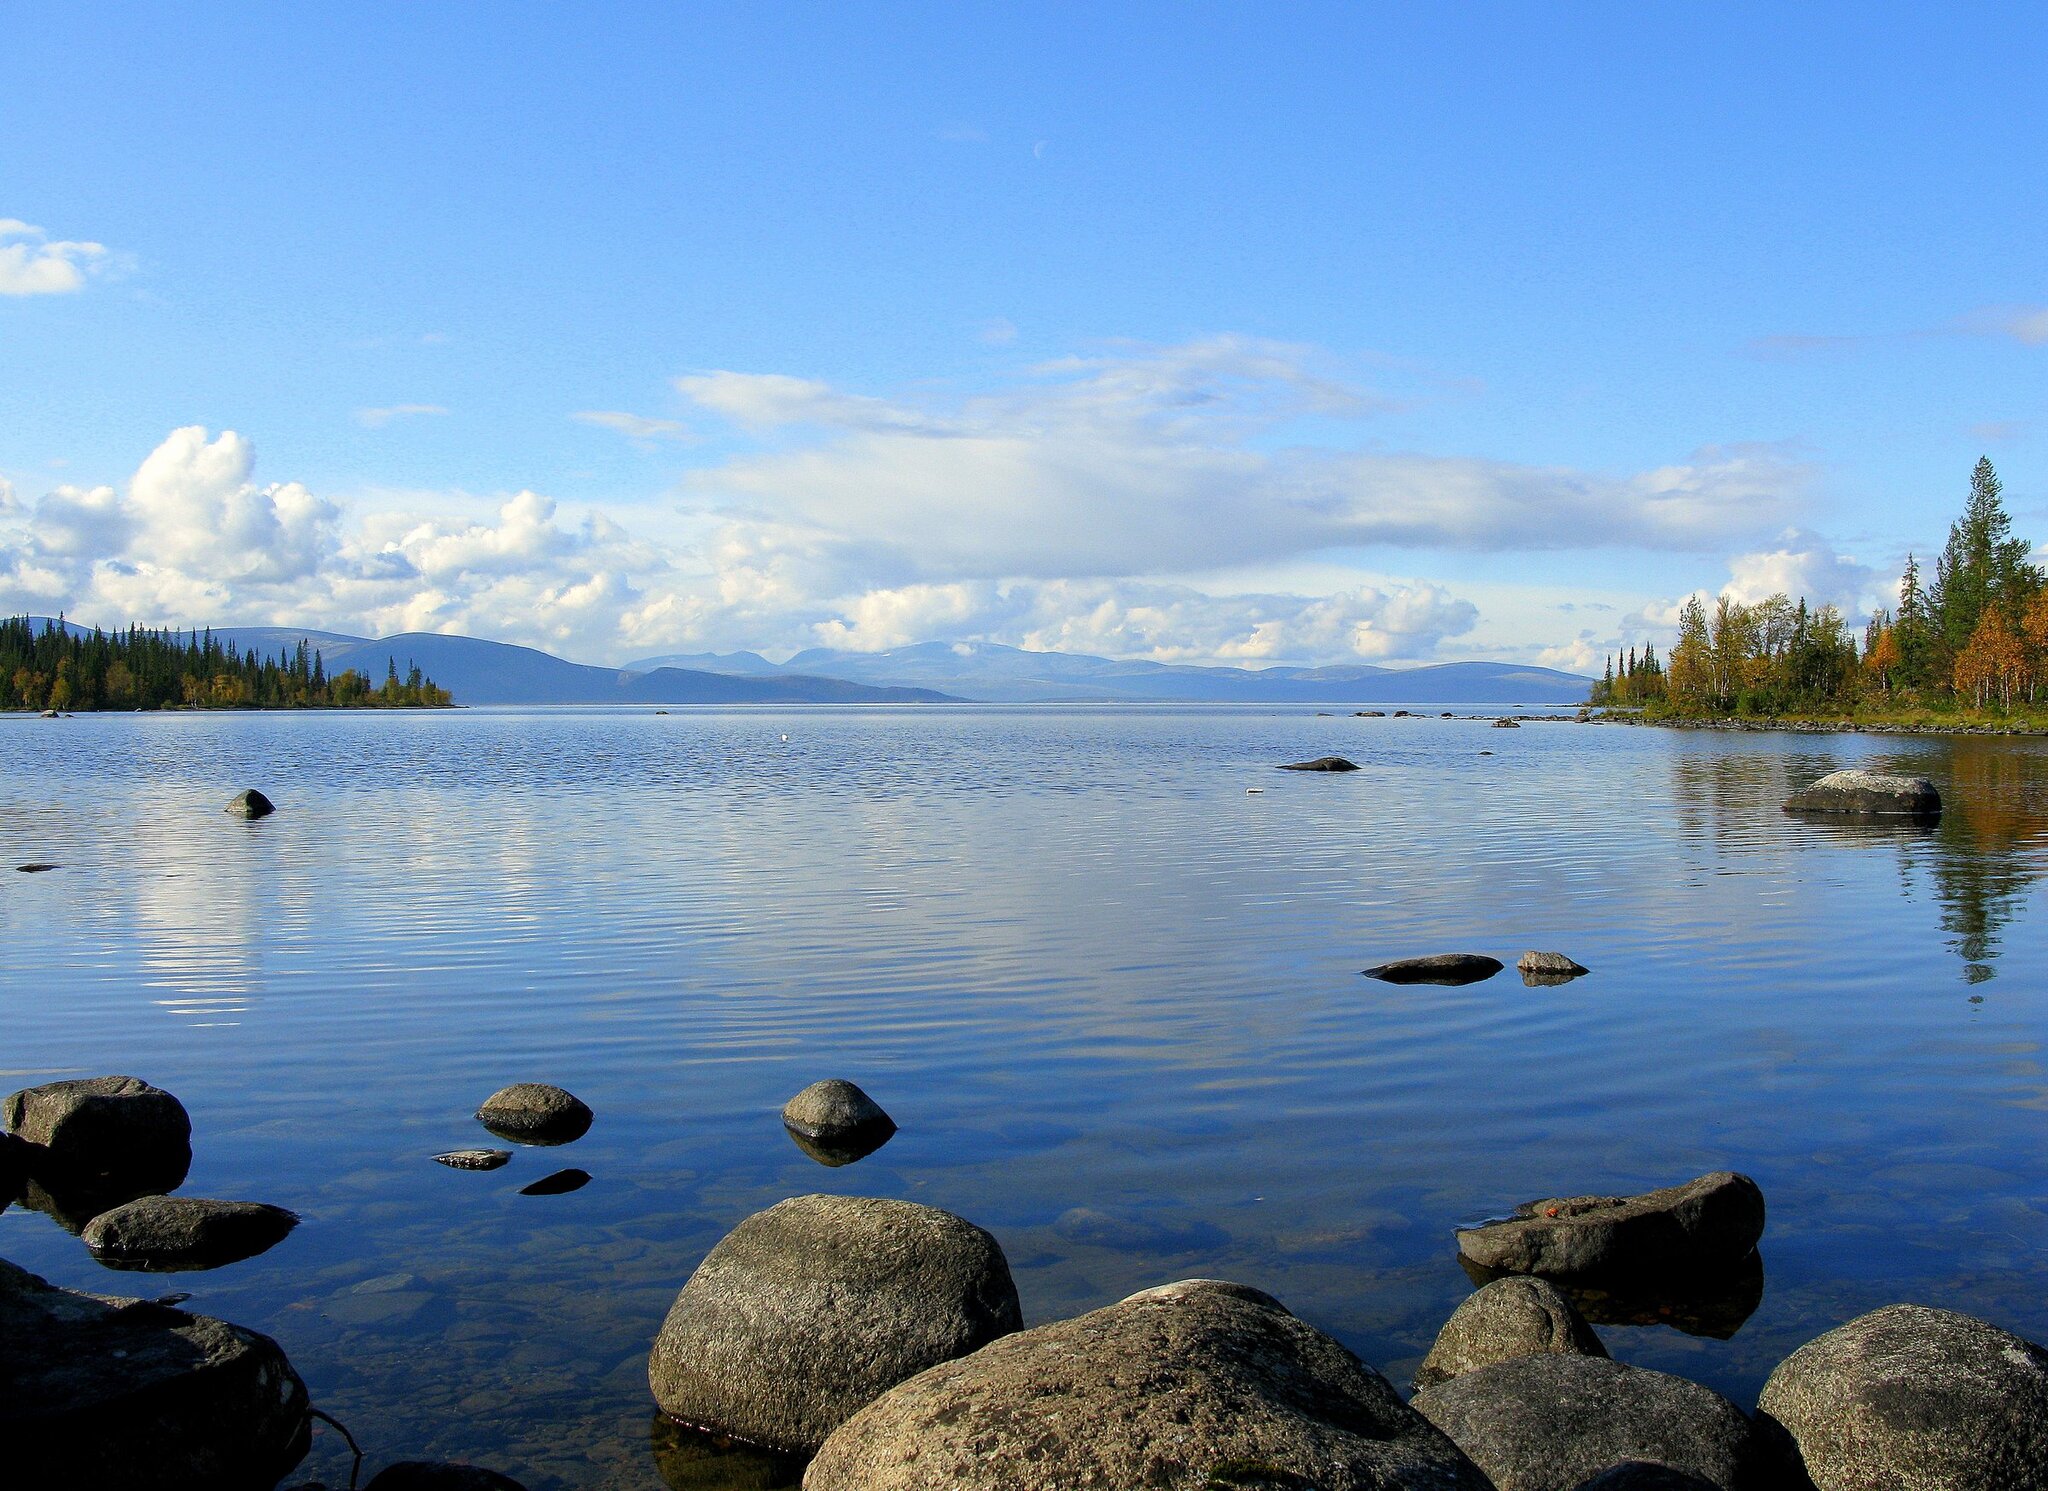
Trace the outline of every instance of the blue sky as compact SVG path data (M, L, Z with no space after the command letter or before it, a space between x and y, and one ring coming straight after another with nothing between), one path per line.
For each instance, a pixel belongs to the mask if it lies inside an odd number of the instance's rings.
M2048 542L2048 223L2042 188L2048 13L2025 6L492 6L58 8L9 16L0 94L0 605L97 619L470 631L606 662L669 652L970 638L1173 659L1266 662L1497 656L1583 666L1611 646L1663 638L1685 593L1793 588L1860 610L1884 595L1907 549L1937 547L1980 452L1998 462L2021 533Z

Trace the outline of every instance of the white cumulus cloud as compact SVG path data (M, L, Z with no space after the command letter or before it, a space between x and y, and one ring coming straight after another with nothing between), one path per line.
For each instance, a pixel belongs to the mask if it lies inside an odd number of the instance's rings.
M0 218L0 295L23 296L70 293L81 289L91 275L100 271L109 261L109 250L97 242L53 240L42 229L17 219Z

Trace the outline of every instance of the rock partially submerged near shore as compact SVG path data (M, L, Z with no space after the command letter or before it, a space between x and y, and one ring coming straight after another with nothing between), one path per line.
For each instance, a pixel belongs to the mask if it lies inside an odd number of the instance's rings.
M1013 1332L1022 1324L1017 1295L1003 1251L990 1234L950 1213L907 1202L875 1198L810 1195L793 1198L743 1220L712 1249L677 1297L652 1348L648 1376L659 1407L682 1422L780 1450L810 1452L852 1414L896 1383Z
M904 1382L856 1413L827 1440L805 1476L805 1491L1046 1491L1067 1487L1252 1488L1327 1491L1485 1491L1488 1482L1464 1454L1404 1403L1388 1382L1335 1341L1297 1319L1273 1298L1241 1285L1193 1279L1134 1295L1108 1308L1011 1336Z
M275 806L269 798L259 790L251 788L240 792L225 805L223 811L229 814L251 820L267 816L275 811Z
M1484 1471L1497 1491L1578 1491L1588 1479L1631 1461L1650 1462L1696 1476L1718 1491L1779 1491L1784 1484L1782 1460L1771 1442L1736 1405L1706 1387L1669 1375L1589 1355L1523 1355L1418 1391L1412 1407L1450 1437Z
M1526 982L1559 983L1585 975L1590 971L1562 952L1524 951L1515 964Z
M1357 764L1345 758L1337 756L1325 756L1305 761L1280 765L1277 769L1289 771L1306 772L1352 772L1360 769Z
M55 1082L13 1092L0 1102L0 1123L27 1147L21 1154L29 1176L68 1210L91 1205L88 1215L139 1195L173 1190L184 1181L191 1162L189 1115L175 1096L133 1076L111 1075Z
M1789 1439L1816 1491L2044 1491L2048 1486L2048 1350L1979 1319L1946 1310L1900 1304L1862 1316L1798 1348L1773 1371L1760 1396L1758 1413L1765 1426Z
M1567 1295L1542 1278L1509 1276L1487 1284L1465 1300L1445 1324L1416 1373L1417 1387L1427 1387L1502 1361L1533 1354L1564 1354L1605 1357L1608 1351Z
M255 1256L275 1246L297 1226L299 1217L287 1209L262 1203L158 1195L139 1198L94 1217L80 1235L98 1261L110 1267L164 1272L209 1269Z
M1499 717L1492 721L1492 728L1519 728L1519 721L1511 717Z
M1521 1204L1507 1219L1457 1231L1460 1254L1480 1267L1502 1273L1561 1276L1660 1277L1734 1269L1753 1252L1765 1224L1764 1198L1753 1179L1733 1172L1714 1172L1681 1185L1630 1196L1585 1196L1546 1198Z
M435 1162L451 1168L473 1171L488 1171L500 1168L510 1162L513 1154L508 1150L473 1148L438 1153L431 1157Z
M368 1482L363 1491L526 1491L520 1483L489 1469L461 1462L403 1461L387 1465Z
M1827 814L1866 818L1899 818L1924 821L1940 818L1943 806L1938 790L1927 777L1842 769L1822 777L1786 800L1782 809L1789 814Z
M499 1090L487 1098L474 1116L494 1135L523 1145L550 1146L572 1143L589 1131L594 1117L588 1106L562 1088L540 1083L517 1083Z
M0 1432L9 1484L25 1487L149 1487L153 1491L252 1491L273 1486L304 1457L309 1441L307 1391L274 1340L222 1321L143 1301L110 1299L57 1288L11 1264L0 1260Z
M827 1079L812 1084L793 1096L782 1109L782 1120L791 1137L809 1155L823 1165L835 1167L852 1163L881 1147L897 1130L892 1118L856 1084L840 1079Z
M1396 960L1362 970L1363 976L1398 984L1424 984L1459 986L1490 978L1501 971L1504 965L1498 960L1489 956L1466 953L1445 953Z
M1690 1335L1722 1340L1731 1339L1762 1304L1765 1272L1760 1255L1753 1251L1729 1269L1688 1269L1662 1274L1557 1276L1553 1281L1591 1325L1663 1326ZM1461 1255L1459 1265L1478 1287L1502 1278L1542 1277L1499 1272L1481 1267Z

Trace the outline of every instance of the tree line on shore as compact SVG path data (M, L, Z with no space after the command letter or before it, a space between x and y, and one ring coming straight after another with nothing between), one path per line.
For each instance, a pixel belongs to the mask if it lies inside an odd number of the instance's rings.
M1972 474L1970 494L1927 581L1915 556L1908 554L1897 605L1871 615L1860 636L1836 608L1778 594L1749 605L1721 595L1710 606L1695 594L1681 607L1677 642L1661 660L1652 645L1610 660L1591 697L1595 705L1641 705L1649 712L1690 716L2014 711L2037 703L2048 680L2048 575L2030 559L2030 542L2012 536L1997 474L1989 459L1980 459Z
M210 629L194 633L131 627L125 631L80 633L55 622L38 629L28 616L0 620L0 708L70 711L182 708L387 708L446 707L452 694L426 678L415 664L402 676L392 658L381 685L350 668L330 675L319 652L300 640L294 649L272 657L215 639Z

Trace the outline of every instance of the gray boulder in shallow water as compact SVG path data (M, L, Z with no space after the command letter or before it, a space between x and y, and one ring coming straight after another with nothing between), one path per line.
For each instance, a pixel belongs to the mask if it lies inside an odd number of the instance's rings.
M1759 1419L1789 1437L1817 1491L2040 1491L2048 1486L2048 1350L1983 1321L1956 1312L1896 1304L1858 1318L1800 1347L1773 1371L1760 1396Z
M499 1090L486 1099L475 1116L491 1133L517 1143L542 1146L566 1144L581 1138L590 1128L594 1117L589 1107L564 1089L546 1084L518 1083Z
M1417 1372L1416 1384L1423 1388L1505 1360L1532 1354L1565 1354L1605 1357L1608 1351L1569 1298L1553 1285L1538 1277L1510 1277L1492 1281L1467 1298L1449 1318Z
M811 1084L791 1098L782 1110L782 1122L802 1148L821 1163L834 1166L853 1162L880 1147L897 1129L889 1115L858 1086L842 1079L829 1079Z
M1503 964L1493 957L1466 953L1447 953L1395 960L1363 970L1362 975L1397 984L1426 984L1458 986L1490 978L1502 970Z
M191 1161L189 1116L176 1097L135 1077L112 1075L55 1082L14 1092L0 1102L0 1123L29 1147L24 1157L30 1175L52 1193L85 1194L124 1200L140 1194L173 1189L184 1181Z
M1195 1279L1140 1293L1108 1308L1004 1338L961 1360L937 1366L886 1393L848 1420L826 1441L805 1477L805 1491L1059 1491L1077 1487L1142 1487L1194 1491L1209 1487L1303 1488L1333 1491L1485 1491L1487 1481L1459 1450L1402 1402L1390 1384L1335 1341L1298 1320L1273 1298L1241 1285Z
M258 1255L276 1245L296 1226L300 1218L288 1210L267 1204L157 1195L139 1198L94 1217L80 1234L97 1261L112 1267L157 1271L177 1271L213 1268Z
M713 1248L678 1295L652 1348L648 1376L659 1407L684 1423L778 1449L809 1453L855 1411L898 1382L1020 1328L1018 1297L1001 1248L987 1232L945 1211L891 1199L810 1195L794 1198L746 1218Z
M266 1491L304 1457L309 1440L307 1391L274 1340L218 1320L136 1300L113 1300L56 1288L10 1263L0 1265L0 1437L10 1486L148 1488L159 1491Z
M1460 1253L1478 1267L1502 1273L1555 1275L1664 1276L1735 1269L1752 1253L1765 1225L1763 1194L1751 1178L1733 1172L1714 1172L1681 1185L1630 1196L1586 1196L1550 1198L1520 1204L1509 1219L1457 1231Z
M496 1149L464 1149L440 1153L430 1157L436 1162L451 1168L475 1171L488 1171L501 1168L512 1159L511 1151Z
M258 789L245 789L227 803L222 811L246 819L258 819L269 815L275 811L275 805Z
M1783 1465L1769 1442L1738 1407L1710 1389L1672 1376L1595 1357L1547 1354L1521 1357L1476 1370L1417 1392L1412 1406L1447 1435L1487 1474L1497 1491L1576 1491L1591 1477L1630 1461L1647 1461L1696 1476L1718 1491L1780 1491Z
M1360 769L1355 763L1339 756L1326 756L1306 761L1281 765L1276 769L1303 772L1352 772Z
M465 1463L409 1461L390 1464L376 1474L363 1491L526 1491L521 1484L497 1472Z
M1525 976L1534 975L1540 978L1554 978L1561 981L1585 975L1590 970L1562 953L1531 950L1521 954L1515 966Z
M1844 769L1827 775L1792 796L1783 804L1784 812L1837 814L1861 817L1901 817L1925 820L1940 817L1943 801L1933 783L1924 777Z

